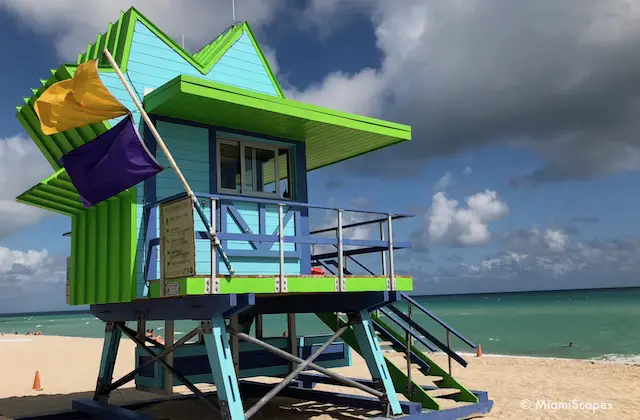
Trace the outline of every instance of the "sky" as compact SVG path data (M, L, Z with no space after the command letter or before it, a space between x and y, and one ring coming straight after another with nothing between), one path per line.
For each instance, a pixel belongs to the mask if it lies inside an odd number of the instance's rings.
M538 0L530 3L507 0L376 0L260 1L236 0L236 19L249 21L288 98L411 125L412 141L309 173L310 203L412 213L416 216L394 225L395 241L410 241L412 248L396 252L397 272L413 274L417 294L436 294L640 286L640 226L636 215L640 199L635 193L640 173L640 0ZM184 36L186 49L194 52L232 24L231 0L182 0L179 7L167 0L91 2L80 0L0 0L0 55L3 59L0 102L0 312L64 310L66 263L70 242L62 234L70 229L70 219L16 203L14 197L53 172L16 119L15 108L56 67L75 58L122 11L133 4L167 34L179 40ZM350 233L356 237L374 237L376 230L361 229ZM311 221L316 227L327 222L322 217ZM357 214L348 214L346 220L359 220Z

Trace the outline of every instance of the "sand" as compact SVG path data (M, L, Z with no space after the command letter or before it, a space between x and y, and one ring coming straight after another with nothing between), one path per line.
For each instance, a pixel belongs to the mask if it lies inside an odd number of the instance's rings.
M454 364L454 376L468 388L488 391L490 398L496 403L487 419L588 419L593 418L640 419L640 366L576 360L509 357L492 357L486 354L482 358L468 357L469 367L463 368ZM91 397L95 384L102 346L102 339L38 336L6 336L0 336L0 419L67 410L73 399ZM351 419L364 413L358 410L348 410L316 404L306 404L281 398L260 412L255 419ZM181 418L199 418L202 408L196 403L174 403L149 408L144 412L162 418L176 418L171 413L187 411L189 415ZM134 344L128 340L122 340L114 377L119 378L134 368ZM109 402L116 404L159 398L155 395L136 391L131 383L113 394ZM335 370L343 374L354 377L369 378L368 372L363 360L356 355L353 366ZM35 370L40 372L42 391L32 391ZM437 362L446 368L446 358L440 355L433 355ZM404 359L393 357L393 361L400 365L405 364ZM190 393L183 387L176 387L177 393Z

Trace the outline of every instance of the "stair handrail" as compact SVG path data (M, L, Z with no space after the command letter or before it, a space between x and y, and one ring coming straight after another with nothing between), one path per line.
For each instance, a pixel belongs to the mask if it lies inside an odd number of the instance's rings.
M414 299L405 293L400 293L401 298L406 300L410 305L412 305L428 316L435 321L452 334L457 337L462 341L473 349L477 349L477 345L470 340L465 337L447 324L441 319L427 309Z
M389 319L393 321L416 340L427 347L430 347L424 343L427 340L443 351L450 358L452 358L462 366L466 368L467 362L463 358L450 348L450 346L443 343L423 328L410 319L404 314L392 305L386 307L380 308L380 311ZM417 334L416 331L422 334L424 338ZM407 320L412 322L415 325L411 325ZM407 343L407 347L411 345L411 343ZM394 314L387 312L388 311L394 312Z

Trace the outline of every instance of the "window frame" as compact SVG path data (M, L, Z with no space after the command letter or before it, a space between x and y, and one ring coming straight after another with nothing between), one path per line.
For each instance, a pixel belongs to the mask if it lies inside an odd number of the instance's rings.
M250 196L269 199L293 201L295 197L294 190L294 175L293 171L292 158L294 150L294 145L284 144L270 144L257 141L231 138L223 135L216 135L216 155L217 177L217 190L220 194ZM277 180L280 169L279 162L280 155L279 150L284 149L288 150L286 162L287 168L289 191L289 198L281 196L281 180L274 181L276 193L256 191L246 191L245 177L246 171L246 164L245 147L250 147L254 149L251 160L252 181L255 189L257 182L257 163L255 157L255 149L269 150L274 152L274 176ZM236 189L223 188L221 181L221 169L222 171L220 148L221 144L233 145L240 148L240 192Z

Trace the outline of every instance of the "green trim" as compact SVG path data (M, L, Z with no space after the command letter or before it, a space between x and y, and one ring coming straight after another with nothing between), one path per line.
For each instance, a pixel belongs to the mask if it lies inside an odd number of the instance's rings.
M69 209L59 205L51 203L44 203L35 198L23 197L19 197L15 200L21 203L46 210L55 212L64 215L69 216L73 214Z
M129 55L134 34L135 23L138 17L137 11L133 8L130 8L125 14L123 19L121 19L122 23L121 28L125 28L125 33L119 35L118 45L116 55L116 62L124 74L127 70Z
M247 278L232 276L234 277L225 277L219 278L220 284L220 293L223 294L246 293L275 293L275 277Z
M172 84L181 83L198 87L205 88L203 92L198 93L206 95L207 89L211 89L215 90L248 97L255 100L259 100L271 102L271 107L278 109L279 107L288 106L293 107L301 111L310 111L325 115L328 117L340 117L355 124L366 123L375 126L379 126L383 130L389 129L398 131L403 134L402 139L410 140L411 127L407 125L345 112L284 98L279 98L269 95L223 84L188 75L182 75L173 79L157 89L145 97L145 101L150 100L155 96L154 93L159 92L164 87L171 87Z
M219 60L241 37L243 32L241 27L236 26L231 29L226 33L220 36L216 41L220 39L219 43L214 41L215 48L213 54L204 62L208 62L201 72L204 74L208 74Z
M411 350L421 359L428 364L430 368L429 373L430 376L439 376L443 378L442 380L433 383L440 388L453 388L461 391L457 394L452 398L456 401L475 403L479 402L478 397L458 382L446 371L425 355L424 352L413 345L411 345ZM394 329L379 317L372 313L371 315L372 319L378 323L404 345L406 346L406 339L402 335L397 333ZM406 384L406 375L398 382ZM396 382L394 378L394 383Z
M387 284L387 277L380 277L374 278L370 277L366 278L359 278L345 277L345 281L346 291L351 292L357 292L375 290L386 290Z
M266 58L261 48L248 24L246 22L242 25L251 40L254 47L257 51L262 63L264 67L267 71L268 75L272 82L280 98L286 98L280 84L279 83Z
M304 281L294 281L290 278L287 278L288 293L298 293L321 292L335 292L335 278L319 277L315 276L304 278Z
M396 284L396 288L397 290L408 291L406 290L412 291L413 289L413 280L412 276L403 276L399 277L395 276Z
M231 277L219 276L221 294L262 293L266 294L275 293L275 279L278 275L254 277L245 277L240 275ZM287 276L288 293L338 293L335 289L335 277L310 276ZM386 291L386 277L346 277L347 290L341 293L368 291ZM208 276L168 279L167 282L176 282L180 283L179 296L205 294L205 280ZM397 291L411 291L405 286L411 284L411 277L396 277ZM154 298L159 297L159 280L151 280L149 287L149 297Z

